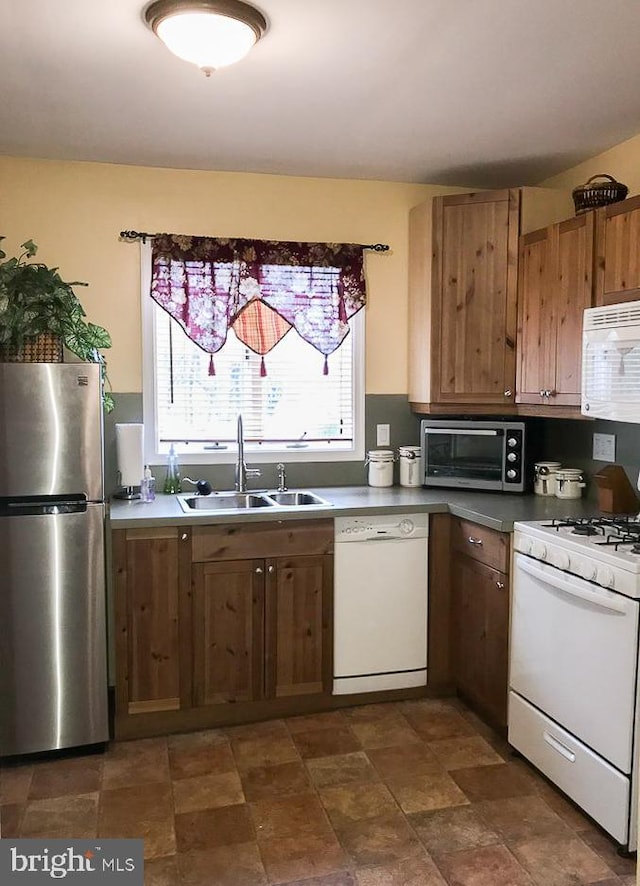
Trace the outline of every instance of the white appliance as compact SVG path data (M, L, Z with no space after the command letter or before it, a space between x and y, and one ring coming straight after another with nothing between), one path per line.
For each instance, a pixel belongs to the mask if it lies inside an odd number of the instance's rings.
M428 514L402 514L390 516L343 517L335 519L334 602L334 671L333 694L343 694L405 688L426 685L427 657L428 559Z
M514 529L513 601L511 618L508 741L629 851L635 851L637 844L638 747L638 654L640 591L640 522L638 518L610 517L602 518L516 523Z
M640 300L626 303L587 309L584 313L582 360L582 391L581 412L589 417L640 423Z

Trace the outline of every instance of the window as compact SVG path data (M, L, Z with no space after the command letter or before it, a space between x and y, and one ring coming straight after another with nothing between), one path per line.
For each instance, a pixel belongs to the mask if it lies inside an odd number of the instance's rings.
M328 359L328 374L323 374L324 356L291 329L265 357L263 373L261 356L248 349L230 329L225 345L212 358L187 336L180 325L149 297L151 249L144 245L142 286L144 418L145 422L145 460L153 464L164 460L172 442L183 464L221 463L235 461L237 416L242 413L247 456L262 462L360 460L364 457L364 311L359 312L349 320L350 332Z

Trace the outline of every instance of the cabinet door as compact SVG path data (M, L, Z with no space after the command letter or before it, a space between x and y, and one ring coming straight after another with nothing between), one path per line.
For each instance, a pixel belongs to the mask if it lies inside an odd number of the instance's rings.
M519 252L519 311L518 348L519 355L517 403L545 403L543 391L555 385L555 310L553 282L555 276L553 268L553 226L527 234L520 239Z
M433 222L432 309L432 393L434 402L454 404L508 405L514 403L515 375L517 260L519 193L516 189L435 198Z
M301 695L330 694L332 674L332 555L277 558L267 561L266 610L266 684L267 698Z
M454 560L452 572L452 604L451 639L454 679L461 694L477 705L478 709L497 727L506 727L508 664L508 580L505 574L465 556L459 556Z
M241 560L193 564L193 692L195 706L259 700L263 695L264 567L263 560Z
M593 305L592 269L593 263L593 212L525 235L520 241L519 286L519 321L518 340L519 362L517 402L553 406L580 406L581 385L582 318L584 309Z
M597 305L616 304L640 299L640 196L636 196L595 211L596 221L596 245L595 300Z
M190 550L188 533L173 527L159 529L121 530L113 533L113 551L116 624L116 662L117 710L119 715L146 713L176 710L188 703L188 676L181 665L180 653L181 613L188 595Z

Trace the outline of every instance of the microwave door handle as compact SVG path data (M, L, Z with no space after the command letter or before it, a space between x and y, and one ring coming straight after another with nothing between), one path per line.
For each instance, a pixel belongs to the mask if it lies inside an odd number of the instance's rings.
M543 582L549 586L564 593L565 595L577 598L594 606L620 614L625 615L629 613L625 604L609 597L608 592L593 590L584 586L582 581L573 577L570 581L563 576L547 570L538 566L533 562L520 555L516 559L516 573L520 570Z
M426 436L427 434L454 436L501 436L504 432L500 429L456 429L434 428L425 428L424 432Z

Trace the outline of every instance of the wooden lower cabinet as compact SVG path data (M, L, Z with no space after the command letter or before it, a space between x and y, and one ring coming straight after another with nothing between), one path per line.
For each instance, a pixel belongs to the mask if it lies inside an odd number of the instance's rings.
M493 725L504 728L507 722L508 647L509 607L508 575L465 555L456 555L452 563L451 590L451 642L453 679L460 694L471 702Z
M264 695L264 571L260 561L242 560L217 563L194 564L192 577L193 611L193 701L196 706L259 700Z
M333 520L264 524L135 530L116 530L113 534L113 578L116 625L116 737L129 737L235 722L240 708L247 719L265 717L269 704L330 696L332 680Z

